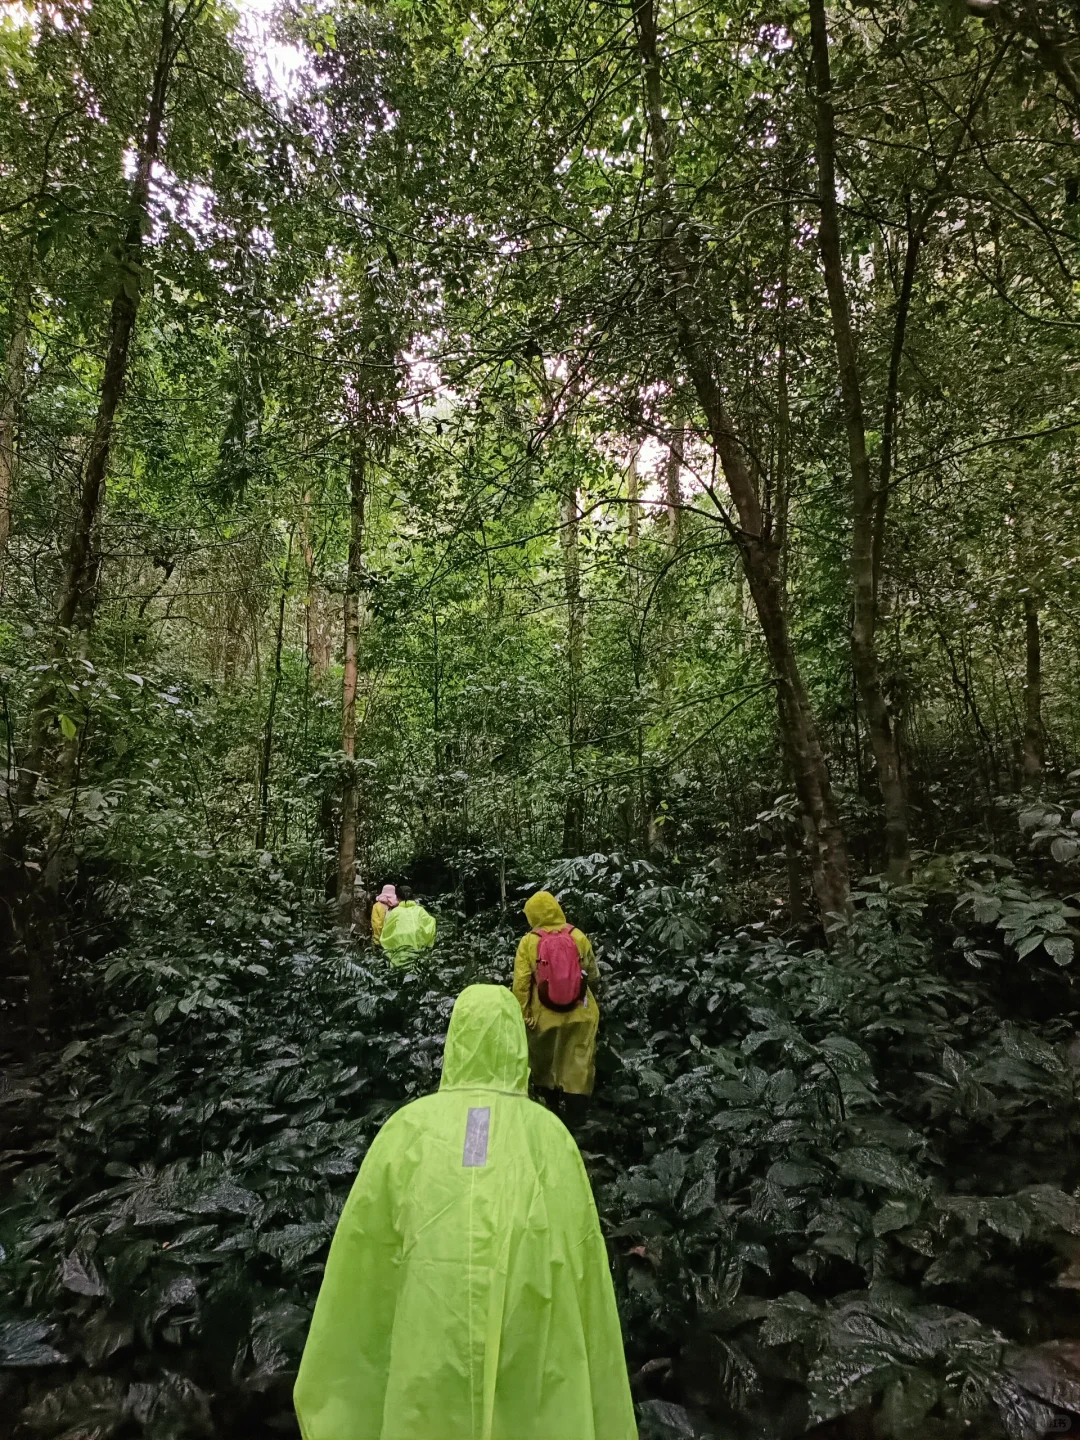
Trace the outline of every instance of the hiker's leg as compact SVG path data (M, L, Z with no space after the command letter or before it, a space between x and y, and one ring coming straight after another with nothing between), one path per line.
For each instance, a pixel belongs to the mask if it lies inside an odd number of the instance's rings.
M562 1118L565 1113L565 1094L561 1089L551 1088L544 1088L540 1092L544 1104L554 1113Z
M590 1096L583 1094L565 1092L563 1096L563 1108L561 1117L569 1130L577 1137L579 1127L587 1120L590 1110Z

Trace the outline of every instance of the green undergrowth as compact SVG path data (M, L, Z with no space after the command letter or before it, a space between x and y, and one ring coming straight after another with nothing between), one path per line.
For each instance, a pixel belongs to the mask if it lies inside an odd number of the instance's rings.
M1036 889L993 856L937 858L909 891L868 883L828 952L754 926L717 938L724 901L712 869L666 877L645 862L598 855L560 864L548 878L573 918L594 934L604 975L597 1094L576 1127L610 1246L643 1435L778 1440L867 1409L880 1437L1043 1436L1080 1408L1080 1375L1069 1342L1080 1318L1080 1213L1071 945L1075 912L1059 893ZM369 952L341 943L266 856L263 864L147 877L111 902L125 944L66 962L69 1039L48 1064L2 1094L14 1143L2 1159L6 1198L0 1240L0 1433L47 1440L142 1436L154 1440L294 1434L288 1394L335 1221L366 1146L393 1108L436 1085L452 999L467 982L509 979L515 931L493 914L463 922L446 905L436 954L424 974L398 975Z

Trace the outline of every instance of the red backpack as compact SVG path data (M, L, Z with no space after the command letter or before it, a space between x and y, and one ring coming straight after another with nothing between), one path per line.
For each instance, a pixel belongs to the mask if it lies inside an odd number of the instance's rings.
M559 931L551 932L540 929L533 930L538 938L537 959L535 973L538 997L544 1006L554 1011L565 1012L574 1009L586 995L587 982L577 947L572 937L573 926L567 923Z

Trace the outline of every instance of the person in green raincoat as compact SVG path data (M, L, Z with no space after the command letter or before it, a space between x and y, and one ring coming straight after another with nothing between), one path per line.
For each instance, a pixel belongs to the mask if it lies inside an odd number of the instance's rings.
M554 1114L528 1099L528 1044L519 1006L506 988L473 984L458 996L448 1029L440 1090L401 1108L381 1127L364 1160L335 1232L293 1395L303 1440L636 1440L637 1433L607 1253L582 1159L570 1134Z
M421 952L434 946L436 935L436 921L432 915L412 898L412 891L403 886L398 892L399 899L397 905L390 909L382 925L379 937L381 948L386 952L391 964L397 968L410 968L414 966Z
M581 1095L592 1094L595 1074L595 1052L599 1015L596 996L599 985L599 971L590 940L576 927L571 932L588 983L582 1002L569 1011L556 1011L542 1005L535 981L540 931L556 932L568 924L557 900L547 891L538 891L525 902L524 911L531 929L520 941L516 952L512 990L520 1005L529 1033L530 1064L534 1083L541 1088Z

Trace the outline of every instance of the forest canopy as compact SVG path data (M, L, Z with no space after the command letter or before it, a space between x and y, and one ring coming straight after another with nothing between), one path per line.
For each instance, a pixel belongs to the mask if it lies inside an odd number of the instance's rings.
M172 1438L293 1434L289 1391L336 1216L371 1138L394 1108L435 1084L452 999L471 980L509 981L524 896L545 884L594 942L604 983L595 1097L576 1129L609 1245L642 1437L1031 1437L1080 1429L1080 1171L1075 1154L1080 870L1080 22L1065 0L480 0L22 0L0 6L0 1129L0 1436ZM417 973L393 974L369 939L369 905L386 880L409 883L439 921L437 949Z

